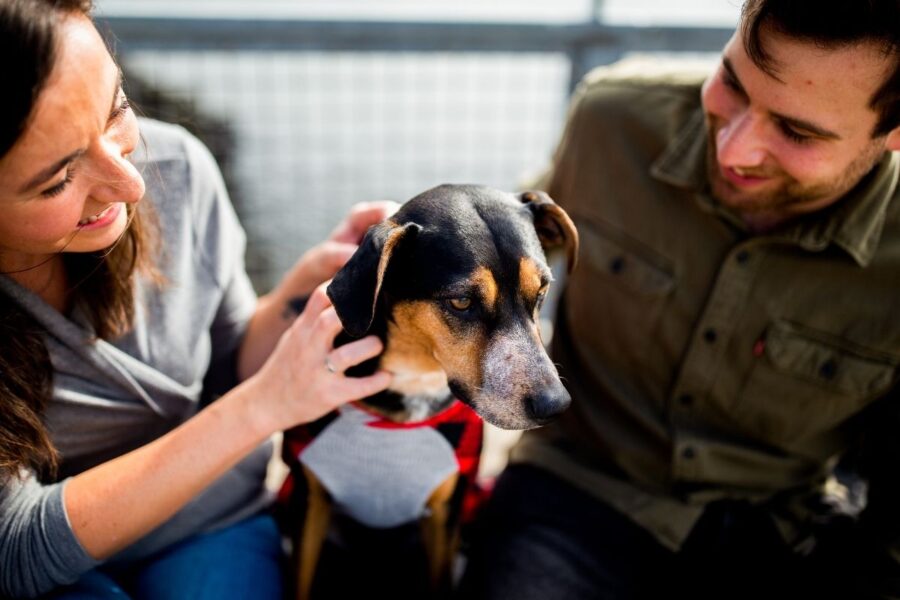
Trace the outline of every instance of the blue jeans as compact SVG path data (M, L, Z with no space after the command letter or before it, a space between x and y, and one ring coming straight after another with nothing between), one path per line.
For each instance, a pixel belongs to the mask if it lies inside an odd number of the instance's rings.
M261 514L221 530L187 539L147 559L122 567L100 567L85 574L74 584L58 590L47 598L54 600L99 599L171 600L236 599L265 599L280 600L283 594L282 569L283 560L280 537L275 521L270 515Z

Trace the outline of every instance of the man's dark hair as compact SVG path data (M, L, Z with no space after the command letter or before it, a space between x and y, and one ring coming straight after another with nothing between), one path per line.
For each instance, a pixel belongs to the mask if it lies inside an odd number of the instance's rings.
M900 0L818 0L814 2L807 0L745 0L742 11L742 32L745 49L754 63L767 73L774 75L778 68L771 55L766 52L761 37L764 29L795 39L812 43L826 49L834 49L864 43L873 43L895 64L892 72L871 98L869 105L879 116L872 137L887 134L900 124Z

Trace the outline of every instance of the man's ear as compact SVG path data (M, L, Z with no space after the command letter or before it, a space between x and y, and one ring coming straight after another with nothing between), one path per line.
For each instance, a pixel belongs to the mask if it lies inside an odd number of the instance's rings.
M411 239L421 230L421 226L415 223L398 224L388 220L369 228L357 250L350 259L335 276L326 291L333 304L346 332L353 337L363 337L372 325L381 288L390 260L401 241Z
M565 247L569 274L576 267L579 244L579 239L577 230L573 222L564 210L560 207L544 191L526 191L520 195L520 200L527 205L534 217L534 225L541 243L545 250L561 246Z

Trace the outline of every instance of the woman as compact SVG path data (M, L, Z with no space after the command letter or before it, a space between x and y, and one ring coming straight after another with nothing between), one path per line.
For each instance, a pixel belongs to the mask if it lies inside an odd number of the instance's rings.
M90 0L0 0L0 51L6 58L0 120L0 433L0 596L35 596L56 588L56 597L273 597L280 595L278 534L264 509L263 479L271 448L265 443L272 433L320 417L341 403L385 389L390 378L385 372L361 379L343 377L343 370L381 352L380 341L371 337L334 349L332 343L341 326L320 285L349 255L365 228L383 217L387 206L371 205L353 212L328 241L304 255L273 292L257 301L243 267L243 236L209 152L181 129L153 122L138 123L122 91L120 72L89 18ZM241 382L200 410L214 382L230 379ZM284 309L292 297L313 293L299 318Z

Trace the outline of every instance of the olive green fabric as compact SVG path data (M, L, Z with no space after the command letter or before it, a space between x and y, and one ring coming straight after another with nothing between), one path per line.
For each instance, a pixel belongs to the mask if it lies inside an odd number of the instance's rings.
M750 235L737 218L708 195L706 176L706 131L698 94L702 78L683 74L655 75L621 66L596 70L579 86L560 146L542 187L573 217L581 237L580 263L567 282L554 333L553 351L574 403L557 423L523 435L510 460L538 465L593 493L651 531L667 548L678 549L708 501L727 497L770 503L784 535L794 542L808 513L805 499L821 488L839 453L859 435L857 415L895 386L900 362L900 206L897 187L900 156L890 153L851 193L831 207L765 235Z

